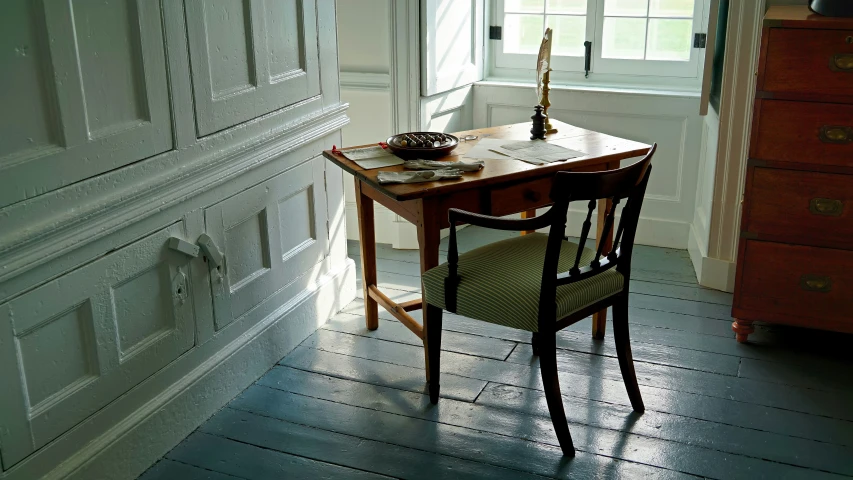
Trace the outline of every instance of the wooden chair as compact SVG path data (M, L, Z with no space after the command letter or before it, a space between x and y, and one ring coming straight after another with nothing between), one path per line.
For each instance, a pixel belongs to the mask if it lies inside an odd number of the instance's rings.
M633 409L643 413L644 407L634 369L628 330L628 305L632 251L640 212L651 170L651 160L656 149L655 144L641 161L622 169L591 173L561 172L556 174L550 194L553 206L541 216L521 220L497 218L453 209L449 210L450 234L449 261L423 274L423 289L427 312L424 326L428 359L430 401L436 404L439 396L441 320L443 310L480 320L532 332L533 354L538 355L545 394L557 437L565 455L574 456L575 451L567 423L560 391L556 358L556 332L607 307L613 307L613 330L621 372ZM520 231L550 227L550 233L525 235L487 245L459 255L456 242L456 226L460 222L499 230ZM599 199L612 199L612 207L605 217L604 236L608 236L614 225L616 206L626 198L611 250L604 255L602 241L596 251L585 247L591 227L591 218ZM568 207L572 201L586 201L588 210L578 245L564 238Z

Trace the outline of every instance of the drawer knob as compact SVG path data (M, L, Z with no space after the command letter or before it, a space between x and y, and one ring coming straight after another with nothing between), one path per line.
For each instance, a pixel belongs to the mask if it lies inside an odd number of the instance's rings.
M526 200L533 202L537 202L539 201L541 197L540 193L532 190L525 190L523 194L523 198Z
M844 72L853 72L853 54L837 54L832 57L832 61L830 66L832 70Z
M843 202L839 200L823 198L813 198L810 202L809 210L812 214L828 216L839 216L842 214L844 206Z
M834 144L845 144L853 142L853 127L826 125L819 130L819 137L822 142Z
M832 287L831 277L825 276L805 274L800 277L800 287L804 290L814 292L827 293L831 291Z

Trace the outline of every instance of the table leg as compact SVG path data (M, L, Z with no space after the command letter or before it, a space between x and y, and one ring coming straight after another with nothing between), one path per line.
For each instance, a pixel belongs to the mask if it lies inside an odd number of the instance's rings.
M438 222L438 212L429 210L425 204L417 228L419 245L421 274L438 265L439 261L440 226ZM441 312L436 312L436 321L431 324L430 319L433 315L423 299L422 320L426 379L429 383L431 377L428 350L428 343L430 338L437 339L440 345ZM430 327L438 329L438 332L430 332Z
M377 284L376 263L376 253L373 200L364 194L362 190L363 186L362 182L356 178L355 183L358 221L360 241L362 272L363 295L364 299L366 326L368 330L376 330L378 326L378 304L369 294L369 287Z
M521 218L523 219L532 218L536 216L536 209L532 209L532 210L525 211L521 213ZM533 230L523 230L525 231L521 231L521 235L525 235L535 233L535 231Z
M604 241L604 247L602 251L605 255L612 248L613 239L613 231L615 227L610 229L608 234L604 239L602 234L606 216L612 205L612 199L601 199L598 203L597 237L597 245ZM605 334L607 314L607 307L593 314L593 319L592 336L596 339L603 339Z

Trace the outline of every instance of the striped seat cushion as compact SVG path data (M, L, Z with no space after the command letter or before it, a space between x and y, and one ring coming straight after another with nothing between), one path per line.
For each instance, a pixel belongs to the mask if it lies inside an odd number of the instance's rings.
M476 319L505 326L534 332L538 331L538 315L541 279L548 235L538 233L504 240L481 247L459 256L458 270L461 280L457 292L457 314ZM623 288L623 276L613 268L585 280L556 288L557 314L556 321L618 292ZM449 270L446 263L425 272L422 278L424 298L426 302L434 306L445 308L444 282ZM571 242L563 241L558 266L558 272L568 271L574 263L578 245ZM595 256L595 251L584 248L581 259L581 266L589 265Z

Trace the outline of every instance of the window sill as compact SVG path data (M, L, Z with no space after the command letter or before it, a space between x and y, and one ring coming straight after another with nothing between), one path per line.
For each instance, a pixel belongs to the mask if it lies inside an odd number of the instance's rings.
M688 88L684 89L672 88L651 88L647 86L612 85L599 83L591 84L557 83L551 81L550 86L551 91L575 91L580 92L653 96L675 98L701 98L701 91L697 88ZM474 83L477 86L519 88L535 88L535 83L490 77Z

